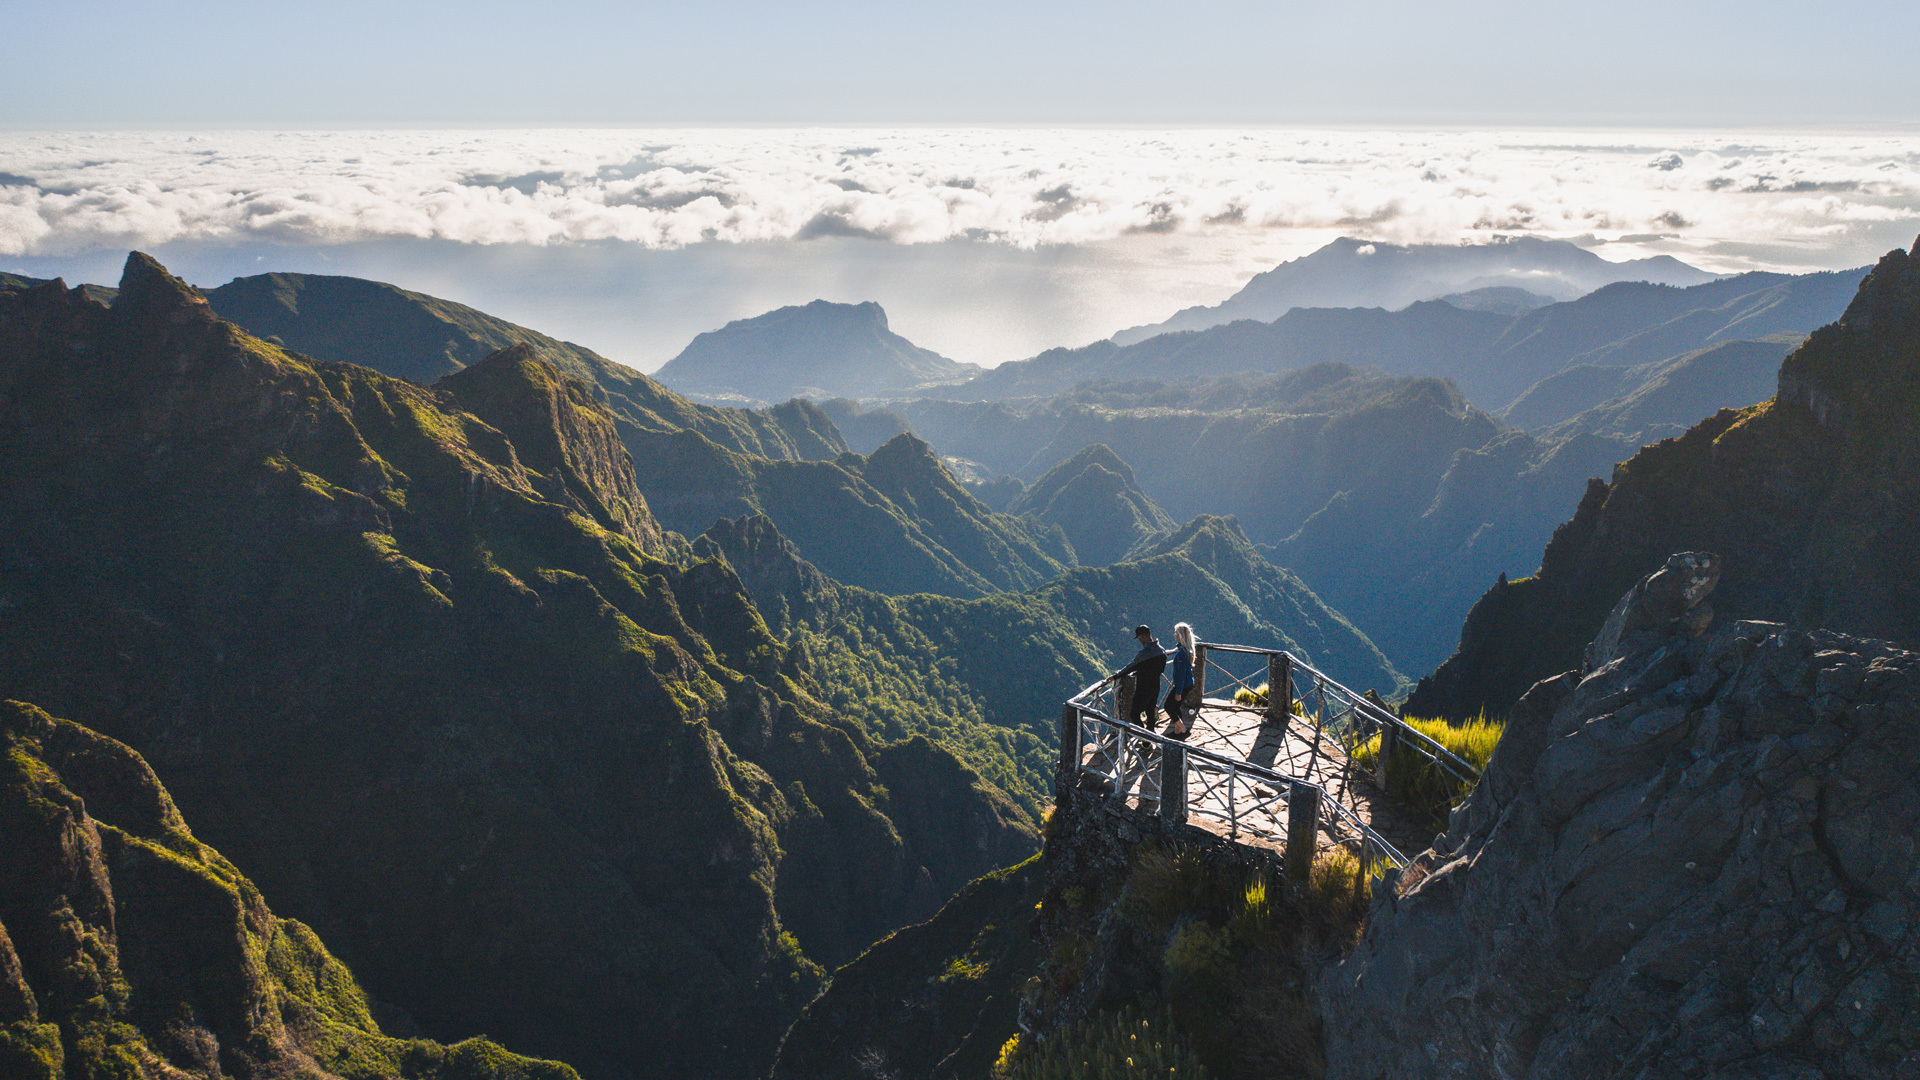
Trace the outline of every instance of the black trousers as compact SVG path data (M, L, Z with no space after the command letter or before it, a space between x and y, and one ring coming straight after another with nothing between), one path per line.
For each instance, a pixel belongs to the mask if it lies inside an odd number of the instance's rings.
M1168 736L1184 741L1190 732L1191 723L1181 724L1181 718L1185 711L1185 691L1170 689L1162 705L1168 719Z
M1157 677L1150 685L1144 680L1138 680L1133 697L1129 704L1128 714L1121 718L1128 722L1152 730L1157 729L1157 715L1155 704L1161 682Z

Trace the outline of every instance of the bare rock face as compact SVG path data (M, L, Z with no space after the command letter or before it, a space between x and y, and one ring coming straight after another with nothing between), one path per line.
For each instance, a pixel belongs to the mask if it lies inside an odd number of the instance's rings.
M1486 776L1439 841L1378 895L1367 934L1351 956L1321 979L1330 1078L1436 1076L1557 1078L1920 1077L1920 851L1920 656L1877 640L1742 621L1705 631L1704 599L1720 569L1715 557L1676 555L1623 599L1588 652L1589 669L1540 682L1519 701Z

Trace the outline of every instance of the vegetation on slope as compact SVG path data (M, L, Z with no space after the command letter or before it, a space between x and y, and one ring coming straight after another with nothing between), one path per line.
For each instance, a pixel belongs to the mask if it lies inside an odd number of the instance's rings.
M513 345L527 345L535 357L595 388L619 422L629 447L652 436L688 429L737 452L772 458L827 459L847 449L829 420L803 401L765 410L718 408L694 403L639 372L609 360L580 345L562 341L453 302L374 281L339 276L275 273L241 278L204 293L215 312L262 338L273 338L292 349L323 360L356 364L426 385Z
M1140 557L1111 567L1077 569L1038 589L965 600L926 594L892 597L835 582L805 561L767 517L723 521L694 543L702 557L722 556L741 578L776 635L806 658L828 703L884 740L922 734L948 747L1035 815L1050 800L1059 704L1065 696L1117 667L1136 650L1130 629L1144 620L1166 635L1175 621L1187 620L1213 640L1275 644L1295 651L1351 684L1396 692L1403 679L1367 639L1290 575L1264 562L1229 519L1200 518Z
M134 746L151 761L191 819L285 913L314 927L380 998L403 1005L430 1037L482 1031L600 1077L763 1074L785 1021L818 989L823 972L892 928L929 916L952 888L1033 850L1033 823L1004 793L930 742L887 745L825 703L804 654L775 638L730 568L718 560L663 561L649 548L659 534L626 469L615 423L591 392L522 350L502 353L433 388L295 354L220 321L194 291L136 254L111 310L55 285L0 296L0 598L0 694L40 702Z
M0 863L0 1074L21 1080L128 1080L156 1076L372 1080L403 1075L418 1080L578 1080L571 1067L512 1055L481 1037L448 1045L384 1035L366 991L305 924L274 916L254 884L214 849L196 839L145 761L123 744L19 702L0 701L0 821L8 857Z
M1028 514L1042 522L1060 527L1072 545L1077 561L1086 566L1105 566L1121 560L1136 546L1175 529L1175 524L1139 487L1131 468L1104 444L1093 444L1046 472L1010 502L1009 513Z

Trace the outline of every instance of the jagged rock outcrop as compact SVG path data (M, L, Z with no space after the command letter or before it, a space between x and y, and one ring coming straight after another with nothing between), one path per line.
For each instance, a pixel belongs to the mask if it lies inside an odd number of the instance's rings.
M1469 614L1457 653L1423 682L1405 707L1416 714L1458 716L1506 710L1532 683L1573 666L1620 594L1676 550L1715 551L1725 560L1715 603L1726 618L1773 620L1913 643L1920 637L1920 452L1920 258L1896 249L1870 271L1840 321L1818 330L1782 363L1776 398L1744 411L1724 410L1676 438L1645 448L1616 470L1611 483L1592 482L1573 517L1553 535L1534 578L1494 585Z
M1012 500L1008 512L1031 515L1045 523L1061 527L1081 565L1105 566L1121 560L1137 545L1157 535L1172 532L1177 525L1141 490L1131 468L1108 447L1096 442L1045 473Z
M109 1077L214 1080L358 1080L397 1075L438 1080L578 1080L566 1065L517 1057L478 1037L451 1047L384 1035L365 991L306 925L274 916L253 883L190 832L168 794L139 755L118 742L19 702L0 701L0 896L0 1074L14 1080Z
M1340 1080L1459 1075L1557 1080L1723 1078L1909 1077L1920 1067L1920 875L1920 655L1871 639L1745 620L1709 626L1705 599L1722 567L1714 556L1676 555L1617 604L1581 668L1538 683L1517 703L1486 774L1433 847L1377 895L1369 928L1353 955L1322 978L1329 1076Z

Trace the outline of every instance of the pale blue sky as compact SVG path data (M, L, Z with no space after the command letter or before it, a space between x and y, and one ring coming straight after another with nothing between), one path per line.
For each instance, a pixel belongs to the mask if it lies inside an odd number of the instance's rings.
M940 5L891 2L577 3L145 3L8 0L0 7L0 124L6 127L536 123L1165 123L1854 125L1920 123L1920 5L1907 0L1550 3L1497 0L1330 3L1044 3L996 1Z

